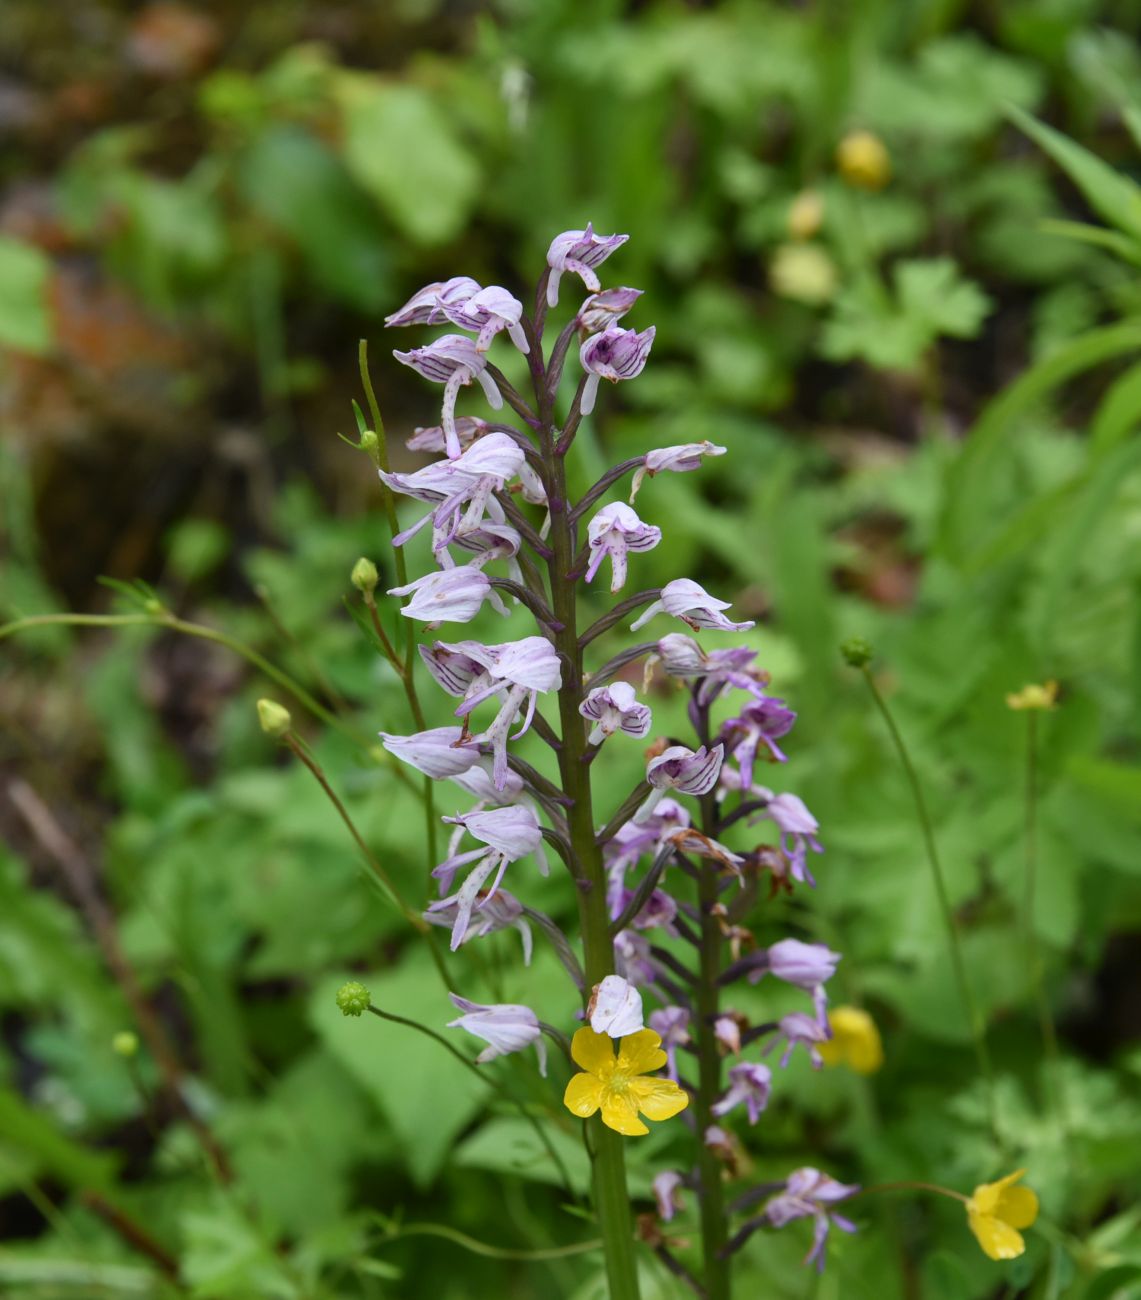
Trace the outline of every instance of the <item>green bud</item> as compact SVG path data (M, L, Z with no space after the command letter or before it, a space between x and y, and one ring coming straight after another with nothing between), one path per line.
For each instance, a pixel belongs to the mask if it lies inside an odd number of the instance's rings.
M374 430L365 430L360 436L359 448L368 454L375 463L379 463L380 447L380 439Z
M351 583L363 594L370 594L375 591L379 581L379 573L374 563L365 557L361 557L354 566L351 573Z
M358 1017L371 1007L371 995L368 989L362 984L356 981L349 981L341 986L336 995L336 1001L337 1005L345 1016Z
M111 1041L112 1050L118 1055L125 1058L135 1057L139 1049L139 1041L137 1035L130 1031L120 1031L114 1035Z
M267 735L277 738L283 737L291 728L291 716L288 710L273 700L263 698L258 700L257 707L258 718L262 731Z
M860 669L866 666L873 659L873 648L868 640L860 636L854 636L845 640L840 647L840 652L849 666Z

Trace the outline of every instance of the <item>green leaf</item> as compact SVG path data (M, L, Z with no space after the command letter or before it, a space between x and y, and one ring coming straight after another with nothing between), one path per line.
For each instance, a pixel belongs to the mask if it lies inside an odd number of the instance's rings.
M1141 187L1117 172L1095 155L1061 133L1045 125L1011 104L1007 109L1008 116L1062 167L1098 214L1131 238L1141 243Z
M367 198L334 155L314 137L296 126L275 125L258 138L244 158L239 181L249 204L294 241L308 260L314 276L336 295L360 308L375 309L383 303L387 292L388 257Z
M990 300L975 284L962 278L954 261L945 257L934 259L917 259L902 261L895 268L895 284L901 308L908 318L927 327L932 335L947 335L963 338L973 337L990 309Z
M409 84L390 84L362 74L343 74L336 83L344 117L344 159L351 173L375 198L404 237L426 246L447 242L463 230L479 192L480 174L476 161L459 140L446 113L422 90Z
M561 1186L561 1175L531 1124L522 1118L504 1117L485 1124L456 1150L454 1164ZM551 1125L546 1125L550 1140L566 1167L575 1191L586 1192L591 1186L590 1164L580 1137L571 1135Z
M51 261L39 248L0 234L0 345L33 354L42 354L48 351L53 341L53 329L49 313L48 291L51 274Z

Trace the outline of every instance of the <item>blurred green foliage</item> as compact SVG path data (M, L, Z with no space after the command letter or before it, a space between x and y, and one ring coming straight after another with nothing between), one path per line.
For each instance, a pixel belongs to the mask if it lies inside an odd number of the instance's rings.
M614 459L709 436L731 451L696 474L647 483L638 506L666 537L638 566L645 586L690 574L761 619L752 643L799 715L789 779L820 819L826 849L812 906L774 900L750 920L762 944L792 931L844 951L835 998L867 1005L882 1028L887 1064L873 1079L793 1068L749 1146L758 1181L810 1163L865 1185L918 1177L967 1191L995 1173L983 1099L907 792L886 734L837 644L862 633L923 778L1000 1077L1000 1135L1044 1201L1024 1259L998 1266L981 1257L956 1206L905 1195L860 1201L861 1234L835 1242L824 1279L800 1269L804 1233L758 1234L741 1254L739 1290L789 1298L1141 1297L1136 935L1141 928L1141 440L1141 242L1138 5L1106 2L622 5L615 0L361 6L59 6L8 0L3 33L0 124L12 140L0 196L0 618L109 606L95 574L155 581L161 604L268 657L344 722L325 728L226 646L143 625L109 635L43 626L3 642L0 676L4 788L24 780L57 816L112 911L117 939L176 1045L181 1110L148 1043L130 1060L111 1045L136 1014L57 858L9 798L0 798L0 1219L0 1290L26 1296L598 1296L598 1257L559 1251L590 1236L577 1128L525 1058L495 1061L480 1084L426 1038L335 1011L334 990L350 973L397 1013L442 1027L451 1005L401 918L369 884L336 814L304 768L284 761L258 729L254 701L268 692L287 703L367 841L413 900L428 897L422 809L372 738L412 729L399 682L340 607L358 554L392 575L370 467L332 437L348 424L355 343L423 282L458 273L528 287L552 233L586 222L631 233L613 275L647 290L638 323L659 326L652 364L579 438L572 472L581 491ZM1005 693L1052 677L1061 683L1060 708L1040 718L1037 932L1065 1057L1053 1096L1043 1069L1023 932L1026 718L1005 708ZM529 971L511 933L456 955L459 988L567 1021L562 973L541 944ZM885 141L892 178L876 191L850 188L835 171L836 145L857 127ZM377 362L391 435L433 422L437 393ZM631 1191L642 1202L677 1141L665 1128L632 1149ZM186 1113L206 1121L233 1168L231 1183L211 1176ZM545 1121L570 1174L570 1192L508 1093ZM532 879L527 901L568 919L574 904L560 882ZM791 205L807 190L820 197L819 229L791 231ZM740 993L745 1014L784 1009L767 985ZM676 1282L646 1258L646 1296L676 1296ZM634 747L612 761L617 790L641 773ZM145 1227L157 1256L116 1228L116 1212ZM412 1234L404 1226L428 1223L493 1247ZM681 730L681 702L662 696L659 718ZM113 607L146 614L146 591Z

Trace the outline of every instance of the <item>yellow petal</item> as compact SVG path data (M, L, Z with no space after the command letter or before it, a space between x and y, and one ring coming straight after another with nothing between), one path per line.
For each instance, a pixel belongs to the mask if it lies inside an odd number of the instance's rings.
M1025 1169L1020 1169L1003 1178L992 1183L983 1184L976 1187L969 1202L970 1210L982 1215L994 1214L1001 1198L1006 1189L1021 1179L1025 1173Z
M572 1039L571 1050L572 1059L584 1070L600 1077L608 1077L613 1070L615 1059L611 1040L607 1035L595 1033L592 1029L584 1026L576 1031Z
M618 1068L623 1072L629 1074L645 1074L661 1068L667 1063L666 1053L660 1049L661 1038L651 1029L644 1029L621 1039L618 1058Z
M633 1092L620 1093L610 1089L604 1089L602 1093L602 1120L610 1128L626 1136L638 1136L647 1134L650 1130L638 1119L636 1102Z
M685 1090L670 1079L662 1078L635 1078L629 1082L630 1093L635 1097L638 1109L650 1119L656 1121L662 1121L670 1118L679 1113L688 1106L689 1098Z
M602 1082L592 1074L580 1073L573 1076L567 1086L564 1096L564 1104L574 1114L582 1118L587 1118L598 1110L602 1100Z
M969 1226L986 1255L993 1260L1007 1260L1017 1258L1025 1251L1025 1243L1020 1233L1008 1224L1002 1222L992 1215L975 1213L968 1211Z
M1016 1229L1029 1227L1035 1222L1039 1207L1038 1196L1028 1187L1007 1187L1001 1193L994 1211L995 1216Z

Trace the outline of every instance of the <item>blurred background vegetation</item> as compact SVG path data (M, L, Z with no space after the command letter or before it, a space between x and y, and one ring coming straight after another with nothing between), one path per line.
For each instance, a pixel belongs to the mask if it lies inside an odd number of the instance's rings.
M400 1013L441 1027L450 1010L414 940L362 878L350 839L306 771L284 762L258 730L253 701L270 690L288 703L363 832L413 898L426 897L422 814L371 744L377 730L411 730L399 684L342 608L358 554L390 568L374 473L335 433L351 431L358 339L371 339L375 378L392 439L437 420L439 394L392 362L380 321L423 283L463 273L528 296L553 233L587 223L631 234L607 281L645 288L637 323L659 327L651 365L580 434L574 471L584 487L613 459L710 437L732 454L644 489L647 518L668 525L662 547L639 560L643 586L691 575L759 621L753 644L799 716L788 780L819 817L827 850L812 903L776 901L753 919L761 943L794 932L843 950L836 997L873 1011L887 1055L877 1076L791 1070L747 1154L758 1180L813 1163L850 1182L931 1179L966 1191L996 1172L985 1106L905 783L867 693L836 652L844 636L865 634L925 784L999 1074L1000 1137L1044 1199L1026 1257L1002 1267L981 1257L953 1205L900 1196L862 1203L862 1234L836 1243L825 1278L801 1269L802 1235L756 1236L741 1257L741 1294L825 1298L1140 1297L1141 740L1141 253L1139 4L1134 0L703 3L564 0L218 3L4 0L0 31L0 621L57 611L134 611L220 630L246 652L160 625L105 631L39 626L2 642L0 683L0 1291L20 1296L423 1297L599 1295L598 1256L558 1253L590 1233L497 1080L549 1115L579 1193L586 1181L574 1126L524 1060L496 1061L484 1089L429 1042L390 1025L342 1020L331 993L351 973ZM1036 932L1063 1059L1047 1073L1024 937L1027 717L1006 708L1006 693L1047 678L1060 682L1059 708L1039 719ZM525 980L514 935L457 958L465 993L531 1002L549 1019L566 1018L558 967L541 954ZM250 653L278 664L342 722L323 728L259 672ZM640 1198L676 1139L663 1131L637 1148L631 1184ZM885 151L838 169L836 149L853 130L873 133ZM445 1225L493 1249L408 1233L407 1223ZM537 905L568 915L571 900L557 882L535 890ZM153 584L159 597L110 592L99 577ZM647 1264L646 1295L673 1296L677 1282Z

